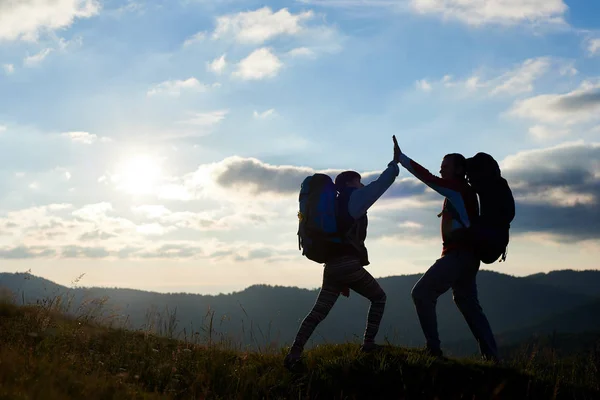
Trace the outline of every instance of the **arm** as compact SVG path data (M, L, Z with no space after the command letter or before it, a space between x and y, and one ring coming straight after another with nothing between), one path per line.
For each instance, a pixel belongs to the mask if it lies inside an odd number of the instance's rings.
M351 194L348 206L348 211L353 218L357 218L365 214L368 210L394 182L399 173L399 168L395 161L391 161L388 165L387 169L383 171L377 179L362 188L356 190Z
M460 187L455 182L435 176L419 164L411 159L403 153L400 156L400 162L405 169L406 169L418 179L435 191L447 198L453 198L460 194Z

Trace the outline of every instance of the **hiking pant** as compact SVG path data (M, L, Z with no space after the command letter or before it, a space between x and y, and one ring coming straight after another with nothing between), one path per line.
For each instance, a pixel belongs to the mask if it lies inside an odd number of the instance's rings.
M497 358L497 349L495 340L488 321L479 303L476 282L476 276L481 263L471 250L455 250L438 259L420 279L412 289L412 296L423 332L429 349L436 351L440 350L440 343L437 324L436 306L438 297L452 287L453 299L466 321L479 346L480 351L483 356Z
M373 343L378 330L385 309L386 295L376 280L364 268L356 257L349 256L340 258L330 263L325 263L322 286L312 310L304 319L299 329L291 350L300 353L317 326L328 314L344 289L349 288L371 301L364 336L363 343Z

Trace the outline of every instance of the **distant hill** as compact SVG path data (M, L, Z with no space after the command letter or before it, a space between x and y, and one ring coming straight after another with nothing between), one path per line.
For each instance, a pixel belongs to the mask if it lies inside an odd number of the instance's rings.
M299 324L314 304L317 291L281 286L254 285L236 293L216 295L200 295L180 293L165 294L129 289L105 288L68 288L32 275L2 273L0 277L0 287L6 287L16 293L19 301L34 302L39 299L55 297L60 294L65 298L72 297L73 310L83 302L87 310L93 308L102 309L104 317L114 319L120 315L130 328L150 328L168 330L175 334L190 334L193 330L207 336L212 325L211 334L255 347L274 342L284 345L292 341ZM565 290L557 283L538 282L539 276L521 278L484 270L478 274L478 284L481 303L495 332L514 332L550 321L556 316L593 302L598 294L589 287L585 294L576 292L572 283ZM425 344L409 292L421 275L416 274L383 278L379 280L389 298L378 339L382 341L386 337L391 343L409 346L420 346ZM369 304L367 300L352 292L349 298L341 297L328 317L318 328L312 339L312 344L358 340L362 337ZM476 348L468 327L453 302L450 291L441 297L438 303L439 329L443 344L465 340L470 351ZM176 312L176 320L168 324L168 315ZM592 274L594 279L600 275Z
M498 335L504 343L509 343L521 341L531 337L552 335L555 332L567 334L574 333L600 332L600 298L583 305L556 314L542 320L530 326L527 326L515 331L504 332Z
M570 270L562 270L558 271L553 271L546 273L540 273L528 276L525 279L535 283L542 284L555 287L574 293L600 297L600 271L596 270L584 270L580 271Z

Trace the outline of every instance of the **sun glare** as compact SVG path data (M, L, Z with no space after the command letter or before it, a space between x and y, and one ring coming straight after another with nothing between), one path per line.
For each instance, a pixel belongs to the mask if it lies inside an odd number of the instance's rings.
M162 175L162 171L158 160L153 157L142 155L129 158L119 165L117 181L121 189L131 194L138 195L149 194L155 189Z

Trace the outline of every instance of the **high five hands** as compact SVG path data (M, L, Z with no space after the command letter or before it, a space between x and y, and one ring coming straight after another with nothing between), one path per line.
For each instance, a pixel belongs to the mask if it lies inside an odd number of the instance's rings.
M400 155L402 154L401 149L400 149L396 138L394 134L393 136L394 150L394 162L399 163L400 161Z

